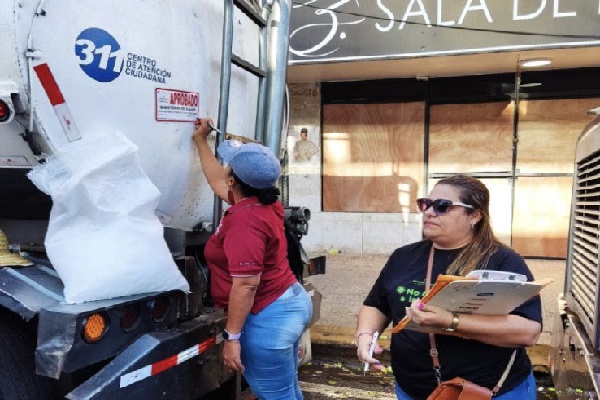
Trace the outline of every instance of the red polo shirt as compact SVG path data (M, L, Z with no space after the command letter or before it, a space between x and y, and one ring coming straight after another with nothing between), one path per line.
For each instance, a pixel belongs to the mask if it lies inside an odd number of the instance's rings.
M284 210L282 204L278 201L270 205L261 205L256 197L249 197L232 206L227 210L218 227L205 246L205 255L211 274L211 295L217 307L227 309L233 277L261 275L251 312L256 314L275 300L290 286L297 281L290 268L287 256L287 243L284 231Z

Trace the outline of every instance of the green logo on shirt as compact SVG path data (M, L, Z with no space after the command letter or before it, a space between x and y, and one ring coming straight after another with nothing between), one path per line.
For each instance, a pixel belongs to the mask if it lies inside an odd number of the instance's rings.
M410 286L405 286L399 285L396 290L399 295L399 301L409 304L413 302L413 301L417 299L422 298L425 292L421 289L424 285L424 282L420 281L413 280Z

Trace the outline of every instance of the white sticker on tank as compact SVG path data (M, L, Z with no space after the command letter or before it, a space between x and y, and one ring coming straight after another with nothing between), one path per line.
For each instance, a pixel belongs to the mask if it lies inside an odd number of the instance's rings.
M155 91L155 115L156 121L171 122L193 122L198 118L199 112L199 94L196 92L191 92L178 90L157 88Z

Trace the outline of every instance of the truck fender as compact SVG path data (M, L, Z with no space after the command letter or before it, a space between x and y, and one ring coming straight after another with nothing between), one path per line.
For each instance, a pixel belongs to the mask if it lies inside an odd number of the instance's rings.
M45 266L37 265L32 267L16 268L4 268L0 269L0 305L19 315L24 319L28 321L37 316L41 309L50 307L63 300L62 294L63 284L54 270Z

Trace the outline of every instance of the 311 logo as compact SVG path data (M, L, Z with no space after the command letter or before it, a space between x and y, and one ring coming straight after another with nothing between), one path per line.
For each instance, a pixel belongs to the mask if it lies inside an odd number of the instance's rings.
M114 37L107 32L99 28L89 28L82 31L77 38L75 45L75 53L79 60L79 64L83 71L90 77L99 82L110 82L116 79L122 72L124 56L121 47Z

